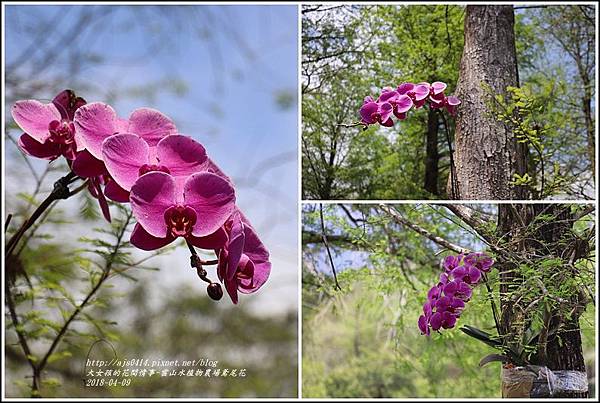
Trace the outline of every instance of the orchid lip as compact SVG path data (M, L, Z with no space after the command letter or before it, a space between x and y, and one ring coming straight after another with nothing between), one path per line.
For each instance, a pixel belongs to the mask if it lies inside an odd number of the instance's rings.
M197 219L196 212L191 208L186 206L176 205L167 209L164 214L165 222L168 229L168 233L174 237L185 237L190 236Z
M53 143L62 144L68 145L74 143L74 132L75 132L73 123L64 120L60 121L54 120L49 123L48 128L50 134L49 141Z

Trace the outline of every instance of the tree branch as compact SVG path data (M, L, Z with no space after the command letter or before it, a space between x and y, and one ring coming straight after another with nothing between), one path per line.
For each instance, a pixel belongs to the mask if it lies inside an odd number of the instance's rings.
M453 251L457 253L469 253L471 250L464 248L436 235L421 227L409 221L403 217L396 211L389 206L385 204L381 203L379 206L381 210L382 210L393 218L397 222L405 226L422 235L441 246L445 248Z
M323 214L323 206L321 202L319 206L320 208L320 219L322 232L322 236L323 242L326 248L331 266L334 278L336 288L341 291L341 288L338 282L337 275L335 267L330 249L327 238L326 234L324 221Z

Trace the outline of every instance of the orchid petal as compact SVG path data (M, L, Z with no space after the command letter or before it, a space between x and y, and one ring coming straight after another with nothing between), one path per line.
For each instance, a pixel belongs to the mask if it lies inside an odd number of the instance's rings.
M240 213L237 211L232 214L231 221L231 229L229 235L229 241L227 247L228 255L226 277L229 281L234 278L240 259L244 250L245 242L245 226L240 217Z
M379 112L380 116L380 122L387 122L390 118L393 112L393 108L392 104L388 102L385 102L380 104L378 112Z
M105 103L96 102L84 105L76 110L74 121L76 129L75 134L75 138L77 145L77 150L80 151L86 148L95 158L102 159L102 143L108 137L118 132L117 123L117 115L113 108Z
M48 141L42 144L34 138L28 134L24 132L20 137L18 141L18 145L21 150L26 154L34 157L51 160L58 158L61 154L60 146L57 144Z
M241 217L245 224L244 227L245 240L244 247L244 253L254 264L254 272L252 280L252 287L245 289L240 289L240 292L245 293L253 292L260 288L267 280L270 274L271 268L271 264L269 261L269 254L266 248L259 238L255 231L244 216Z
M167 227L164 215L167 209L176 204L175 181L170 175L163 172L150 172L140 176L131 188L130 199L133 214L142 227L151 235L159 238L163 238L167 236ZM207 235L215 230L206 233L200 235Z
M423 100L428 97L430 92L429 89L429 85L422 84L418 84L420 85L415 86L414 90L415 98L416 101L420 101Z
M106 199L100 186L99 180L96 176L96 178L90 178L90 183L94 190L93 196L97 198L104 217L108 222L111 222L111 218L108 203Z
M449 96L446 98L448 105L455 106L461 104L461 101L455 96Z
M130 192L122 188L121 188L113 179L109 180L104 189L104 193L106 197L116 202L123 203L129 203Z
M407 83L402 83L402 84L398 86L397 91L400 95L403 95L407 93L408 92L413 90L415 86L413 83L411 83L405 82Z
M133 134L119 134L108 137L103 141L102 150L102 156L108 171L120 187L128 192L140 175L140 168L149 162L149 148L147 143L141 138Z
M446 84L442 82L436 81L431 84L431 88L433 89L433 94L436 95L440 94L441 93L445 90L447 86Z
M136 134L142 138L152 147L156 146L161 139L166 136L178 133L175 125L170 118L158 111L150 108L139 108L132 112L129 118L129 125L128 132Z
M199 248L204 249L221 249L226 245L228 238L227 232L222 227L213 233L203 237L194 237L192 234L185 238L193 245Z
M49 129L49 124L53 121L62 121L61 114L52 103L44 104L36 100L25 100L16 102L11 109L11 113L14 120L21 129L40 143L44 143L50 136Z
M226 180L215 174L207 172L200 172L192 175L187 179L184 185L184 196L185 204L193 208L197 213L197 222L192 231L193 235L199 237L208 235L214 232L225 223L227 219L232 213L235 207L235 193L231 184Z
M207 155L204 147L189 136L179 135L169 135L158 142L157 149L157 158L160 164L166 166L174 177L178 180L182 180L194 173L206 170Z
M175 240L175 237L169 236L162 238L155 237L150 234L137 222L131 234L130 240L131 244L140 249L148 251L154 250L158 249L167 245Z
M236 279L228 280L225 279L224 285L229 296L233 303L233 304L237 304L238 302L238 286L237 281Z
M83 98L75 96L77 95L71 90L68 89L63 91L53 98L52 102L59 112L62 118L73 122L75 111L80 107L86 104L86 102Z
M402 95L397 98L396 103L396 109L398 113L404 113L408 111L413 105L413 103L409 96L406 95Z
M74 173L83 178L88 178L102 175L107 173L106 167L102 161L96 158L95 158L89 151L85 150L78 153L76 157L73 161L71 168Z
M395 97L398 97L399 95L396 91L391 88L388 87L383 89L381 94L377 101L377 102L381 103L382 102L388 102L395 99Z
M372 116L378 111L379 107L380 106L376 103L374 102L370 102L365 104L360 108L360 115L362 119L362 122L368 124L373 124L377 122L377 120Z

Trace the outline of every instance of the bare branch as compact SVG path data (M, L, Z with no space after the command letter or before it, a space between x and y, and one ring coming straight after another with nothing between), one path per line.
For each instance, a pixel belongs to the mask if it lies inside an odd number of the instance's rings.
M403 225L422 235L441 246L445 248L453 251L459 253L467 253L472 252L468 249L464 248L436 235L421 227L409 221L403 217L396 211L389 206L385 204L381 203L379 206L381 210L382 210L392 217L394 220Z
M324 222L323 213L323 206L321 202L320 205L320 219L322 232L322 236L323 242L326 248L331 266L334 278L336 288L341 291L341 288L339 284L337 279L337 275L335 267L330 249L327 239Z

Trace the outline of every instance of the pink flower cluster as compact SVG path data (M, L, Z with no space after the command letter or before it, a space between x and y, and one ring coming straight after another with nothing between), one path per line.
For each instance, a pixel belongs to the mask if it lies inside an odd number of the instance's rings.
M133 214L137 221L130 240L133 245L144 250L155 250L168 244L181 237L195 247L214 250L218 257L217 273L234 303L238 303L238 292L251 293L259 289L266 281L270 273L269 254L250 223L237 207L233 183L207 155L204 147L190 137L180 134L171 119L155 109L143 108L134 110L127 119L119 117L112 107L102 102L87 103L69 90L65 90L47 104L32 100L18 101L12 108L12 117L25 133L20 137L19 146L27 155L52 160L64 156L73 172L80 177L88 178L90 193L99 200L104 215L110 222L110 214L106 197L116 202L130 203Z
M422 334L430 336L430 330L437 331L441 328L448 329L453 328L462 311L465 307L465 303L470 300L472 293L472 288L478 284L483 274L490 271L495 261L483 253L471 253L465 256L463 254L447 256L443 261L444 271L440 276L438 284L429 290L427 300L423 306L423 313L418 320L418 326Z
M393 126L392 115L401 120L406 119L408 111L412 108L418 109L422 107L427 103L429 107L434 109L445 108L451 115L455 116L457 107L461 102L457 97L453 96L445 97L444 91L448 85L442 82L435 82L431 84L424 82L416 84L406 82L401 84L395 89L388 87L383 88L379 97L375 100L370 96L366 97L360 110L361 122L366 125L377 124L388 127Z

